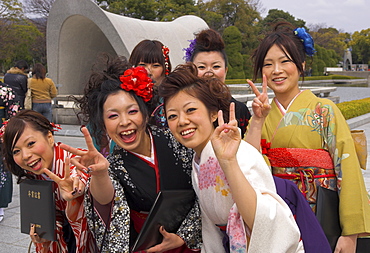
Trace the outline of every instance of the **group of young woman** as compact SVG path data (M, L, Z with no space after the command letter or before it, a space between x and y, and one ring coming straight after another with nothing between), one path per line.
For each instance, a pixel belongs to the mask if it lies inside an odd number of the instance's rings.
M348 127L339 110L331 101L317 98L309 91L300 92L298 83L306 64L305 55L313 50L301 37L309 35L303 30L294 30L286 24L279 24L260 44L254 54L255 77L263 75L263 91L259 92L253 83L249 82L256 95L253 105L254 114L246 132L250 116L247 106L233 99L226 85L227 60L221 35L210 29L201 31L186 51L187 63L178 66L171 72L168 48L158 41L143 40L133 51L129 61L122 57L105 56L93 69L82 98L77 100L84 122L89 122L90 133L86 127L81 128L86 140L87 150L77 149L64 144L54 144L53 127L41 114L26 110L19 113L9 121L3 132L5 160L9 168L18 178L35 178L41 180L53 180L56 184L56 208L61 211L58 220L58 242L43 241L31 226L30 235L39 252L59 252L58 247L67 252L68 245L63 234L63 220L70 224L76 239L75 252L129 252L160 190L194 189L196 196L194 204L176 233L169 233L162 226L159 230L163 237L163 242L150 248L146 252L309 252L308 241L304 241L302 228L298 226L291 208L277 192L273 175L294 180L311 205L315 204L315 190L319 185L338 192L340 199L340 218L342 233L335 247L335 252L355 252L357 235L369 233L370 206ZM107 158L96 149L107 136L112 148ZM267 86L274 91L275 97L270 106L267 94ZM324 241L321 252L331 252L330 247ZM267 155L272 171L264 159L262 155ZM320 164L315 163L317 155L322 158Z

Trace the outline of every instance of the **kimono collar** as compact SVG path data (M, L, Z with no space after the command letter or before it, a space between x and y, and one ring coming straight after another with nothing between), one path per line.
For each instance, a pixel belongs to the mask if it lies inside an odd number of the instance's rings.
M132 153L152 163L153 164L155 164L154 151L154 143L151 131L147 131L149 132L150 141L151 145L151 156L149 157L141 154L135 153L137 152L133 152L129 151Z
M289 109L292 104L299 94L301 94L302 91L301 91L291 100L286 109L285 109L277 99L276 97L274 98L275 102L277 105L282 114L285 115L286 113Z

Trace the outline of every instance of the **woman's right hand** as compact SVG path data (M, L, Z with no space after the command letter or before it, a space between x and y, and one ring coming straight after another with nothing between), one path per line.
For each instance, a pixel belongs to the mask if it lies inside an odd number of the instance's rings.
M87 128L82 126L81 130L84 136L87 147L88 150L83 150L71 147L65 144L61 144L60 147L63 149L76 155L77 156L71 159L71 163L75 165L77 169L85 173L90 174L93 176L107 175L109 164L108 160L100 153L97 150L93 144L93 141L91 137Z
M36 233L35 228L35 224L31 224L30 231L30 233L29 234L33 243L44 243L49 242L51 241L42 238Z
M84 183L80 180L79 176L75 177L71 177L70 174L70 158L68 157L67 156L64 162L64 177L62 178L47 169L44 169L44 173L48 175L50 179L57 183L60 191L60 193L63 199L67 201L70 201L83 195L85 187Z
M255 117L262 118L266 118L271 108L270 104L269 103L269 98L267 92L267 79L265 75L263 75L262 89L262 93L260 93L258 89L252 81L248 79L247 81L256 96L253 100L252 105L252 109Z

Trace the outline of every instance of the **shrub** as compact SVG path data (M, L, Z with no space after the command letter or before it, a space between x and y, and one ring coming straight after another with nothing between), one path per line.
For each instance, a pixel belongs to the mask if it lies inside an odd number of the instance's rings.
M343 102L337 104L338 107L342 113L346 120L359 116L369 113L370 113L370 98L366 98L364 99L356 100Z

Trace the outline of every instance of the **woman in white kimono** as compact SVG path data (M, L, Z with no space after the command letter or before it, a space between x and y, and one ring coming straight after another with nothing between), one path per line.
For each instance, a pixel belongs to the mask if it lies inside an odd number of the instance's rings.
M224 84L218 79L206 79L197 77L197 70L194 64L190 63L178 67L164 79L159 87L159 93L164 99L164 105L169 127L176 139L186 147L194 149L193 168L192 174L193 186L200 202L202 219L202 233L203 241L202 252L303 252L303 247L300 241L300 233L289 208L285 203L276 193L274 182L270 171L258 150L241 140L235 117L235 107L233 103L230 105L230 93ZM230 120L228 124L223 123L228 120L230 107Z

